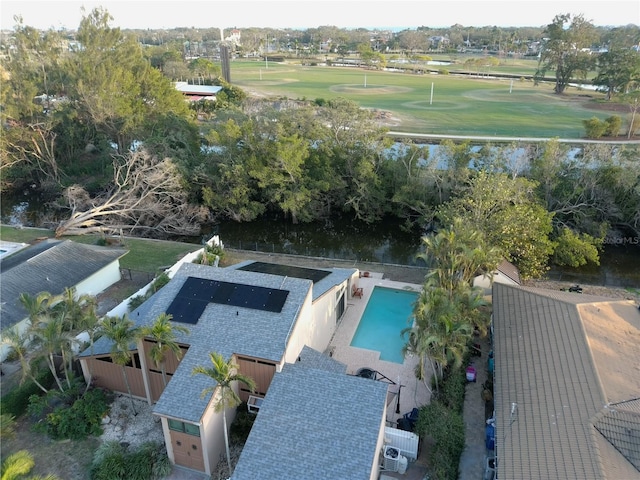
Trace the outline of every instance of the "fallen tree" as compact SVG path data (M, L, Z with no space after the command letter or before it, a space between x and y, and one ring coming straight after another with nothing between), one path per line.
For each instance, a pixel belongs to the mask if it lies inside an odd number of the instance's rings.
M189 204L188 198L180 172L171 159L159 160L144 151L137 151L114 157L114 176L112 184L102 193L92 198L83 186L73 185L63 191L63 206L71 211L70 217L60 223L56 230L56 237L97 233L109 234L116 233L126 233L134 235L161 238L172 235L189 236L198 235L202 224L210 218L207 207Z

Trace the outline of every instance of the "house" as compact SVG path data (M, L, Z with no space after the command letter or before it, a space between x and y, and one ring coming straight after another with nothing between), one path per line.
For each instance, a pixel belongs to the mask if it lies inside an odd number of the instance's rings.
M82 244L68 240L63 241L50 239L23 248L8 256L0 258L0 273L2 277L0 284L0 295L2 299L2 314L0 318L1 331L12 328L24 331L28 324L28 313L18 298L24 293L34 296L42 292L48 292L54 295L60 295L68 288L73 288L77 297L84 295L97 295L121 279L119 259L127 253L127 250ZM4 360L8 352L7 347L3 345L0 351L0 359Z
M496 479L578 478L583 479L640 479L640 311L634 302L568 292L539 289L493 283L494 377Z
M339 478L371 480L378 479L381 449L383 445L389 384L346 374L346 366L308 347L304 347L297 361L284 366L282 372L275 375L232 476L232 480L254 480L258 471L262 480Z
M286 364L294 364L305 346L321 351L325 350L345 309L352 285L359 278L357 269L311 269L260 262L244 262L224 269L184 262L177 270L169 283L128 316L139 326L149 325L162 313L171 314L173 322L187 327L191 332L177 336L184 354L180 360L170 354L166 360L165 370L170 379L165 388L161 373L150 359L149 352L153 345L151 339L143 339L133 346L134 354L132 364L126 367L128 380L133 394L155 404L153 412L161 419L169 458L175 464L210 474L215 467L224 448L221 414L214 412L212 394L201 399L201 392L212 384L210 379L202 375L191 376L194 366L209 364L209 352L216 352L237 362L240 373L251 376L257 383L255 398L264 398L275 376L280 375ZM108 340L101 338L92 348L79 355L86 379L90 370L96 385L122 392L127 391L120 368L112 362ZM242 401L248 401L252 394L241 384L236 386Z
M216 94L222 90L222 86L202 85L193 85L186 82L175 82L175 88L182 93L183 93L188 101L211 100L216 101Z

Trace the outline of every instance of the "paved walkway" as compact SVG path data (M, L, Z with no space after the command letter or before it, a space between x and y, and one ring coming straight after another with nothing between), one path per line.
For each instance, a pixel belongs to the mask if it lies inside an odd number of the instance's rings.
M467 383L466 389L463 415L465 426L465 447L460 460L460 471L459 480L483 480L487 455L492 453L485 448L485 429L488 412L485 411L486 404L482 397L483 383L488 379L488 355L491 347L486 339L481 342L483 354L479 357L472 357L474 366L477 372L476 382Z

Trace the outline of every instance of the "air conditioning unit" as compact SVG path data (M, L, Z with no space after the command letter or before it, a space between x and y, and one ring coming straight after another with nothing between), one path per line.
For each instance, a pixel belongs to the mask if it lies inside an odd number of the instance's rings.
M386 446L386 444L383 448L383 468L388 471L397 472L399 467L400 454L400 450L398 448L391 446Z

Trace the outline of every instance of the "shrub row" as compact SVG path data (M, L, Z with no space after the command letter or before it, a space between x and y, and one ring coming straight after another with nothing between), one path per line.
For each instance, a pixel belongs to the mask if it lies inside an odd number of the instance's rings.
M466 380L465 372L460 368L452 371L442 382L439 392L434 393L430 404L421 408L418 420L416 424L416 432L420 437L430 436L434 442L430 453L429 460L432 480L457 480L460 458L464 449L465 441L465 429L463 417L463 410Z
M144 443L138 450L129 452L127 446L114 441L104 443L96 450L90 472L90 479L95 480L153 480L165 478L171 473L171 464L163 445L153 442Z

